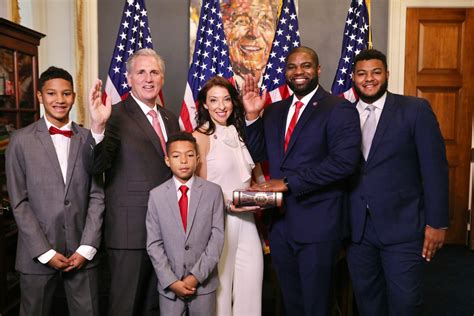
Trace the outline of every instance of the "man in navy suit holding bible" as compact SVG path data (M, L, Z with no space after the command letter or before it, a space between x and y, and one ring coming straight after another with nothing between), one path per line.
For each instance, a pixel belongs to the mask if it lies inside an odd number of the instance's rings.
M448 222L448 168L444 143L437 120L428 102L423 99L387 93L388 75L386 57L379 51L371 49L362 52L355 58L353 76L354 87L360 99L356 106L359 113L362 132L362 156L358 171L351 182L350 214L352 233L352 243L348 250L348 262L360 315L421 315L423 269L425 260L429 262L443 243Z
M270 243L272 258L282 290L285 308L288 315L329 315L331 307L331 287L335 265L343 236L343 208L347 184L345 180L355 171L360 157L361 132L357 111L352 104L325 91L319 84L318 79L321 70L317 54L311 48L299 47L292 50L287 58L285 74L287 82L294 94L287 99L271 104L260 117L261 111L265 102L266 93L260 96L256 78L247 76L242 90L247 122L246 130L248 147L254 161L259 162L268 159L271 180L253 187L258 190L284 192L284 214L274 221L270 233Z

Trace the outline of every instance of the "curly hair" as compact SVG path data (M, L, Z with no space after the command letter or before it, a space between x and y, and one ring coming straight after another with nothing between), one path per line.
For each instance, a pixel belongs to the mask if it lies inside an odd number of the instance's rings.
M376 60L380 60L385 68L386 71L387 69L387 60L385 55L381 52L375 49L368 49L361 51L354 59L354 68L355 70L355 65L360 61L365 61L374 59Z
M210 89L216 86L223 87L229 92L233 106L232 114L230 116L227 120L227 126L234 125L238 133L240 141L244 141L245 113L242 101L238 92L234 86L226 79L220 76L216 76L209 79L203 86L198 95L198 109L196 115L196 121L197 125L196 129L207 135L212 135L215 131L216 127L210 116L209 111L203 106L206 102L207 94Z

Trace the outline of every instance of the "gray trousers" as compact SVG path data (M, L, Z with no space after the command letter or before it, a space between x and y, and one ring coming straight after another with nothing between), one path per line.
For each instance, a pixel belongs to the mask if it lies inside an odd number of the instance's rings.
M190 299L185 301L177 297L177 298L173 300L166 297L162 295L159 295L159 300L161 315L172 316L182 316L186 315L186 310L190 311L189 312L189 316L214 316L216 313L216 291L207 294L197 295Z
M70 316L90 315L99 316L98 277L98 268L92 268L68 272L67 273L59 272L53 274L41 275L26 274L20 273L20 286L21 290L20 313L21 316L48 316L51 314L54 295L58 282L62 281L64 286Z

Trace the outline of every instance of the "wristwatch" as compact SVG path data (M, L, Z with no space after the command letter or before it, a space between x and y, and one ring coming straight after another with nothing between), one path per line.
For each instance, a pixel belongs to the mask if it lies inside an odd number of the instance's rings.
M225 210L228 212L232 211L231 210L232 201L228 200L225 202Z

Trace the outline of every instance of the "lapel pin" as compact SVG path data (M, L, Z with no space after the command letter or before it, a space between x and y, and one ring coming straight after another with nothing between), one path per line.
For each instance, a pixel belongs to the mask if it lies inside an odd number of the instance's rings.
M317 106L318 102L316 101L312 103L312 106Z

